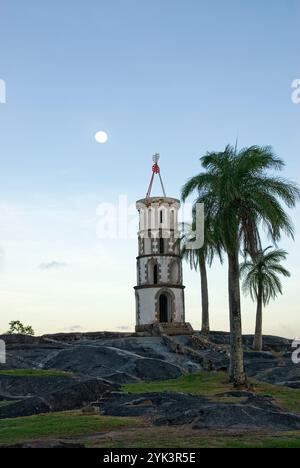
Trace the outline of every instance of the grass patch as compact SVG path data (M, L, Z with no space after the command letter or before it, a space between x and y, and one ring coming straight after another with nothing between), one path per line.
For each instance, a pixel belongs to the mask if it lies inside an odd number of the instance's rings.
M124 448L179 448L183 449L198 448L300 448L300 437L299 433L293 432L271 434L261 433L252 433L222 432L198 431L185 427L180 427L148 427L144 428L130 429L120 432L116 432L110 437L103 437L97 440L93 439L84 441L87 447Z
M71 377L73 374L70 372L60 371L54 370L32 369L17 369L13 370L1 370L0 372L0 376L4 376L25 377Z
M232 389L228 382L228 378L226 374L222 372L203 372L199 373L196 373L185 375L173 380L158 381L146 383L147 382L140 382L132 384L127 384L122 386L123 391L130 393L137 393L160 392L168 391L184 393L188 393L196 395L208 396L214 396L217 394L226 392Z
M282 434L277 437L261 436L263 437L252 437L237 438L237 440L228 441L224 446L224 448L300 448L300 436L295 433L291 433L290 435L286 434Z
M97 415L84 415L79 412L65 412L63 413L57 413L10 419L6 419L0 420L0 444L5 445L44 439L52 439L97 433L109 430L131 426L137 424L137 420L133 418L112 417Z
M300 389L293 389L281 386L274 385L266 383L256 381L255 384L257 392L265 394L270 395L279 406L287 411L295 413L300 414Z
M127 384L122 387L123 391L131 393L141 393L169 391L194 394L195 395L201 395L209 398L215 401L230 402L239 400L231 397L220 397L220 394L232 391L232 387L228 380L227 374L222 372L202 372L200 373L190 374L182 376L174 380L168 380L148 383L142 382L131 384ZM280 407L288 411L300 414L300 390L265 383L256 381L251 381L255 389L255 393L270 395Z

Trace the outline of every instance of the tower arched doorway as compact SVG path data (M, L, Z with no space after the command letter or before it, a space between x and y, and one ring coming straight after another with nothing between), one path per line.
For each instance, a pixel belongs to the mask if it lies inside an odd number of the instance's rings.
M160 323L171 323L173 320L173 316L172 309L173 303L171 295L166 291L164 291L159 295L158 302L158 319Z

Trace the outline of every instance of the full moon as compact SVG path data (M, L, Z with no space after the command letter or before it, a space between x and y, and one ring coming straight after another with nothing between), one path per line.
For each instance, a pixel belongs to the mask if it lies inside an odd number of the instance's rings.
M102 144L105 144L108 140L108 134L104 131L98 131L95 135L95 139L98 143Z

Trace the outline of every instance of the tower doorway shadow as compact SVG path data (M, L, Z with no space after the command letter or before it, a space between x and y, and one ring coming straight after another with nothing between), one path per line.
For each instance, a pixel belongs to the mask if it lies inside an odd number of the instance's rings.
M167 294L164 293L160 295L159 300L159 319L160 323L166 323L171 322L171 320L170 299Z

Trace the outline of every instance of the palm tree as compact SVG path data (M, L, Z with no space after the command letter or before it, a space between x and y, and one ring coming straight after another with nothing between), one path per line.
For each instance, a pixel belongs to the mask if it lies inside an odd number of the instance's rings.
M201 332L204 337L208 338L210 331L209 302L209 300L207 270L207 265L211 267L215 254L217 254L222 264L223 261L222 254L220 245L216 241L213 234L212 223L208 212L205 217L204 228L204 246L200 249L187 249L186 246L187 242L195 239L189 239L189 233L180 240L183 240L181 250L182 255L188 262L191 269L198 271L199 267L201 286L202 317L202 323ZM197 229L194 221L193 226L193 230ZM195 208L194 213L195 215Z
M279 262L286 260L287 252L283 250L277 249L271 250L272 246L258 252L254 259L245 260L241 267L241 275L243 279L243 289L246 294L250 294L252 300L257 302L256 327L253 347L257 351L261 351L263 346L262 339L262 322L263 306L267 306L271 299L276 299L277 295L282 293L282 284L278 275L282 275L285 277L290 277L290 272L283 267Z
M289 181L269 173L269 171L281 170L284 166L283 161L274 155L271 147L264 147L252 146L239 151L231 146L227 146L223 152L207 153L201 160L204 171L189 180L182 189L182 199L184 200L196 190L197 194L197 201L202 202L208 206L214 221L214 236L220 240L228 258L228 284L231 339L231 362L230 369L231 379L235 387L244 386L247 382L244 365L242 337L239 253L242 245L254 257L261 245L259 230L262 224L274 242L280 239L282 232L293 237L293 227L290 219L284 209L283 204L290 208L295 206L296 202L300 197L300 191L297 185Z

